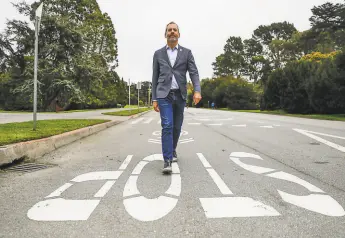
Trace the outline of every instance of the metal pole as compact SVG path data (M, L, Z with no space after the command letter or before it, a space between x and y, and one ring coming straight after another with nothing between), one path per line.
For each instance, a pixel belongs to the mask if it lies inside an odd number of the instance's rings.
M38 17L36 17L35 26L35 49L34 68L34 95L33 116L33 122L34 120L33 128L34 132L36 130L37 112L37 78L38 52L38 23L39 25Z
M149 83L149 87L148 98L148 102L149 108L151 106L150 101L150 92L151 90L150 85Z
M138 112L139 110L139 86L138 88Z
M129 82L128 85L129 83L129 106L130 106L130 78L128 82Z

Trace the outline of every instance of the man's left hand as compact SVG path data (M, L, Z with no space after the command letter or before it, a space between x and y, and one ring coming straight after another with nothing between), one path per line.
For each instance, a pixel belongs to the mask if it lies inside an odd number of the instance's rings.
M193 100L195 105L197 105L200 101L202 99L201 94L200 92L194 92Z

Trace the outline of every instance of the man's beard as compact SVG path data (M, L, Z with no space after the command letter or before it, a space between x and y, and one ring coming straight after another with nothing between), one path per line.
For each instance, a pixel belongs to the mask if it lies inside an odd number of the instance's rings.
M169 37L168 40L170 42L176 42L177 40L177 36L172 36L174 37Z

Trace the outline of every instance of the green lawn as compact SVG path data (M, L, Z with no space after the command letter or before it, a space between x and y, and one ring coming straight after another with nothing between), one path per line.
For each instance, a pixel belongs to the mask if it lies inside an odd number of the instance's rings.
M345 114L290 114L283 111L277 110L273 111L269 111L251 110L230 110L225 108L221 108L220 110L224 110L240 112L246 112L257 113L268 114L279 115L295 117L307 118L314 119L330 120L341 121L345 121Z
M143 112L148 111L153 109L151 108L141 108L139 109L135 108L137 109L132 109L124 110L115 112L101 113L105 115L120 116L129 116Z
M127 105L123 108L138 108L138 105Z
M109 121L110 120L103 120L95 119L91 120L85 119L66 119L60 120L41 120L37 121L36 131L33 131L33 121L14 123L0 124L0 146L6 145L14 143L28 141L36 139L44 138L74 130L89 126L95 125Z
M12 111L0 110L0 113L32 113L34 112L24 111Z

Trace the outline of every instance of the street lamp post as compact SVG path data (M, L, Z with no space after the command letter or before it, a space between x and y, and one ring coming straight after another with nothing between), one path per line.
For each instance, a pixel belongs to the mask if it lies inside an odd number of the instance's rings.
M139 80L137 84L138 94L138 112L139 110L139 91L141 88L141 83Z
M43 3L41 3L39 7L38 7L36 11L35 24L35 48L34 67L34 94L33 117L33 128L34 132L36 130L37 112L37 78L38 58L38 39L40 24L42 13L43 7Z
M148 106L150 107L151 106L150 101L151 85L149 83L148 96Z
M130 106L130 79L128 79L129 93L129 108Z

